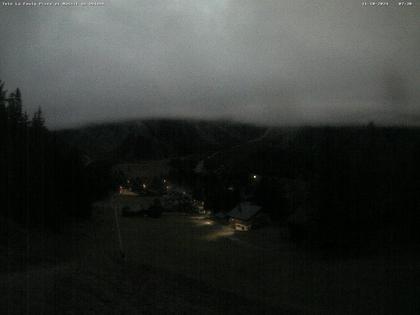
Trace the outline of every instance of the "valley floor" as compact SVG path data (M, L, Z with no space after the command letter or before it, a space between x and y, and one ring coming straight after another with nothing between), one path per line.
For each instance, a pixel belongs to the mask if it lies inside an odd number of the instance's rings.
M175 213L165 214L159 219L136 217L119 217L125 260L120 256L113 208L119 209L124 205L148 201L130 197L117 197L97 204L93 221L80 223L76 230L53 237L49 235L39 236L36 230L19 241L19 230L15 239L9 235L9 244L0 248L2 269L0 276L0 314L261 314L420 314L420 295L420 259L407 255L350 259L333 259L297 248L283 239L279 230L269 227L247 233L239 233L200 216L192 216Z

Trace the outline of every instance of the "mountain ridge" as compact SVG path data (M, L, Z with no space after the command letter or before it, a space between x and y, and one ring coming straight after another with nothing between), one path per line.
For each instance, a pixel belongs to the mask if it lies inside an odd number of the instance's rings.
M125 161L148 160L167 158L196 154L202 154L228 148L260 137L266 132L267 128L244 123L228 121L169 119L142 119L134 120L93 124L78 128L58 130L56 133L60 139L79 149L93 159L111 158Z

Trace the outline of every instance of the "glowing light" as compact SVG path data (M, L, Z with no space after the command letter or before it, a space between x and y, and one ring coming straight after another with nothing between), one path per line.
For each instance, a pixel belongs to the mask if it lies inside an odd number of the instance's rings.
M194 223L195 224L199 226L211 226L215 225L215 222L211 220L209 220L206 216L202 215L197 215L199 216L194 216L190 217L191 219Z
M204 220L205 218L205 216L191 216L190 218L191 220L195 220L199 221L200 220Z
M146 184L144 184L142 185L143 189L146 189L147 188Z
M217 240L221 238L228 238L232 237L235 233L235 232L232 228L225 226L220 226L218 229L213 231L205 236L204 239L209 241L213 241Z

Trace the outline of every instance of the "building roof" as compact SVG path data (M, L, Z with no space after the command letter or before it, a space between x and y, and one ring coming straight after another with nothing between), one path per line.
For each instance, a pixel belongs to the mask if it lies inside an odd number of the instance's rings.
M250 219L260 212L261 208L261 206L253 204L249 202L244 202L239 204L229 212L226 214L229 216L236 219L245 220L245 221Z

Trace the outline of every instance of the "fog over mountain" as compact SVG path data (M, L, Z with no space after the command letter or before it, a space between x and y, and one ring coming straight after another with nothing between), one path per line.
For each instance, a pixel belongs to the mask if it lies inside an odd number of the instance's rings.
M9 89L18 87L22 89L27 108L35 110L41 104L51 127L57 128L74 126L89 122L131 118L159 117L222 118L268 124L288 125L305 124L363 124L372 120L379 124L420 124L420 62L418 56L420 49L419 5L402 8L391 2L389 7L363 7L359 1L323 1L179 0L142 0L106 1L103 7L21 7L0 5L0 79L5 80Z

